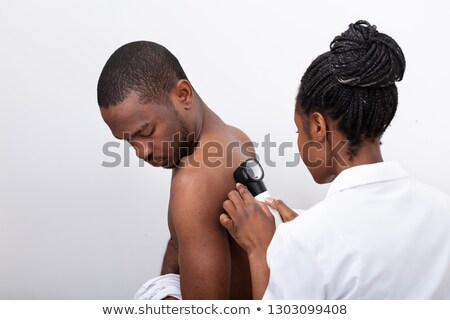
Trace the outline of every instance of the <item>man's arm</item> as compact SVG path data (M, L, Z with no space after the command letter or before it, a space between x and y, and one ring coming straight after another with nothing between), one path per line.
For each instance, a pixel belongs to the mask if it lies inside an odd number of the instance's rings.
M161 275L170 274L179 274L178 259L178 252L177 247L175 242L171 237L168 242L162 265L161 271ZM177 300L177 299L171 296L167 296L162 300Z
M174 240L171 238L168 242L162 265L161 271L161 275L163 275L171 273L175 274L179 274L178 257L178 251L177 246Z
M169 214L172 219L178 243L178 260L182 295L183 299L228 299L230 292L231 263L228 239L225 229L220 225L218 217L223 210L222 203L227 192L225 183L211 176L211 171L200 169L193 169L196 171L191 174L185 172L179 175L174 176L172 183L169 210Z

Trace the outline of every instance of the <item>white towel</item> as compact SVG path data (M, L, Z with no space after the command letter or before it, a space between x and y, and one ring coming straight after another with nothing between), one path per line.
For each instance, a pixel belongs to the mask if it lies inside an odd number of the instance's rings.
M136 293L134 297L135 300L161 300L169 296L173 297L179 300L182 300L180 286L180 276L177 274L167 274L151 279L144 284Z

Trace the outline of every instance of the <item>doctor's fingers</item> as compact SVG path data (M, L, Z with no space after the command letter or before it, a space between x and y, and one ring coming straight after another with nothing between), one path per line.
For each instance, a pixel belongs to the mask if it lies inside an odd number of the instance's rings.
M228 214L231 219L236 219L237 211L237 210L234 204L231 200L228 199L224 201L223 206L223 207Z
M266 203L271 207L279 212L283 220L283 222L287 222L292 220L296 218L298 214L290 208L281 200L280 199L266 198Z
M232 203L234 206L238 211L242 210L245 206L245 203L241 196L239 192L235 190L233 190L228 193L228 198Z
M241 183L237 183L236 186L236 188L244 202L247 204L249 204L253 202L255 202L255 200L253 196L249 191L246 186L242 185Z
M256 201L257 205L260 207L262 212L264 212L265 216L273 218L273 216L268 207L265 203L260 201Z
M224 213L222 213L219 218L221 224L233 237L233 235L235 232L235 226L233 221L228 214Z

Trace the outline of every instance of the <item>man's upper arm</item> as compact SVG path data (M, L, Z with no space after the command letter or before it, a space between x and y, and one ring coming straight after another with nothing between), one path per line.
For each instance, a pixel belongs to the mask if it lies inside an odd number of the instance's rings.
M222 202L227 189L220 185L220 181L216 181L207 173L199 169L195 174L186 174L175 177L172 182L169 211L178 242L178 260L180 271L181 287L183 299L228 299L230 290L230 256L228 239L225 229L221 227L218 217L222 211Z

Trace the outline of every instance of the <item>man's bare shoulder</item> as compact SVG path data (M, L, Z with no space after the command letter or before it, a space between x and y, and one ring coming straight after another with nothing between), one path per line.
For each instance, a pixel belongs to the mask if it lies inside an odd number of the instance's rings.
M247 135L247 134L240 129L231 125L224 125L224 126L211 131L208 137L211 140L215 140L225 144L233 142L237 142L240 144L249 144L253 145L251 139Z
M208 202L213 202L218 194L222 200L229 186L233 172L233 168L227 168L226 166L222 165L215 167L208 166L203 163L199 164L189 163L186 166L175 169L172 178L171 186L170 201L181 201L191 199L197 199L200 197L208 198Z
M209 131L200 140L197 147L193 153L182 160L180 166L184 169L189 169L184 172L191 172L195 174L199 173L208 176L219 176L222 174L230 175L229 171L233 171L242 161L255 156L255 151L254 144L246 134L238 128L228 125L224 125Z
M192 154L182 159L179 167L174 169L172 178L170 198L170 206L173 215L177 215L179 211L183 211L183 215L203 214L208 215L218 215L223 212L222 205L227 197L228 192L234 189L235 184L233 174L235 169L239 166L242 161L254 156L254 150L253 145L247 135L237 128L227 125L208 132L203 136L195 150ZM198 203L202 203L203 208L196 208Z
M245 132L238 128L231 125L227 125L227 126L229 129L230 133L231 133L237 137L239 137L239 140L243 142L243 143L250 142L252 141L250 139Z
M237 167L241 161L246 159L250 157L255 157L255 150L254 145L251 139L247 135L247 134L238 128L227 124L227 135L225 135L225 142L228 146L231 145L240 145L236 148L233 148L233 152L232 154L234 158L237 158L237 161L234 161L234 166ZM230 152L228 152L227 156L230 156Z

